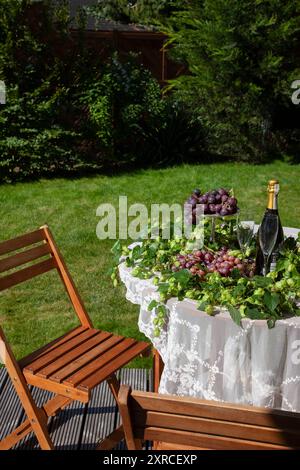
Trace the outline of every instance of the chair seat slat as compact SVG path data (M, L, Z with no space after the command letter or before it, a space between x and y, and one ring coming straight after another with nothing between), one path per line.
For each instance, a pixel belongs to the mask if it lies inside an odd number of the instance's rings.
M52 341L46 345L42 346L42 347L19 360L19 366L22 368L31 363L35 360L44 356L62 344L66 343L67 341L87 330L86 327L79 326L71 330L67 333Z
M144 352L148 347L149 349L149 344L143 342L139 342L135 341L130 343L125 341L129 339L127 337L126 340L120 344L121 346L124 342L127 349L123 348L122 350L118 351L118 346L111 350L109 362L108 363L107 359L104 354L101 358L101 367L98 366L98 370L94 370L90 376L80 382L76 387L80 390L87 390L91 389L95 386L102 381L107 379L114 371L122 367L133 359L140 354ZM69 382L67 380L65 383Z
M77 335L69 341L62 344L50 352L37 359L25 367L26 372L34 374L45 367L50 364L58 358L64 355L86 341L94 336L98 334L98 330L92 329L88 329L84 331L79 335Z
M4 272L17 267L35 260L39 258L47 255L51 253L49 245L45 243L45 244L37 246L28 250L16 254L0 260L0 273Z
M77 372L83 368L92 361L97 360L102 361L102 355L108 350L115 346L122 341L122 337L114 336L113 337L110 333L105 340L92 349L91 349L59 370L49 378L57 382L61 382L71 375Z
M103 348L103 342L107 343L107 339L113 335L105 332L98 332L100 333L85 342L54 360L48 365L42 369L40 369L37 373L38 376L48 378L52 380L60 381L58 377L65 377L71 374L71 371L69 374L64 371L68 368L70 368L71 364L74 364L74 367L80 368L82 363L84 365L83 358L87 353L92 354L91 352L96 346L101 345Z
M95 359L84 367L83 369L76 372L70 376L62 382L68 385L77 387L77 386L82 384L82 382L87 381L92 375L96 373L111 361L115 357L121 354L124 354L129 347L137 341L132 340L122 337L120 342L112 348L107 351L101 355L101 360ZM88 386L85 388L89 388Z
M0 255L6 254L12 251L23 248L25 247L41 241L46 239L45 238L44 232L41 228L37 230L20 236L0 243Z
M0 291L1 291L18 284L49 271L57 267L56 263L53 257L44 261L42 261L26 268L21 269L11 274L0 277Z

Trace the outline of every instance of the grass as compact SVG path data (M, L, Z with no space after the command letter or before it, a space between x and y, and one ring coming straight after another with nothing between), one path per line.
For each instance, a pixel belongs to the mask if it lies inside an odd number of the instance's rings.
M241 210L255 210L258 220L262 217L266 202L266 182L272 178L278 178L281 184L280 213L283 225L299 227L299 167L280 162L259 166L245 164L217 164L201 166L180 166L169 169L140 171L136 173L111 177L98 176L73 180L59 179L0 186L0 241L5 240L36 228L43 224L48 223L60 248L95 326L122 335L144 339L137 326L138 306L133 305L125 299L124 287L120 286L113 290L108 273L112 257L110 251L113 241L109 240L99 241L96 236L97 217L96 210L99 204L107 202L117 206L119 195L128 195L128 204L136 202L144 203L149 207L151 203L182 203L193 188L197 186L206 190L221 186L234 188ZM54 272L0 293L0 320L18 358L25 355L76 325L76 318L69 306L63 287L57 280ZM141 365L146 363L138 362L134 365Z

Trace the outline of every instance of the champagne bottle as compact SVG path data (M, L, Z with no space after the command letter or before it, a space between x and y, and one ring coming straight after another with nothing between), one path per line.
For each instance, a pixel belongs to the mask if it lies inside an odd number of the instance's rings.
M264 231L266 237L272 237L271 229L272 225L270 221L275 215L278 219L278 229L276 241L273 249L271 254L270 254L267 268L267 272L271 271L275 269L278 253L279 246L284 239L284 235L278 211L278 204L279 182L276 180L270 180L268 184L268 200L267 207L264 214L263 219L259 228L257 236L257 242L256 265L255 273L260 275L263 274L264 262L264 257L260 246L259 239L259 235L260 231Z

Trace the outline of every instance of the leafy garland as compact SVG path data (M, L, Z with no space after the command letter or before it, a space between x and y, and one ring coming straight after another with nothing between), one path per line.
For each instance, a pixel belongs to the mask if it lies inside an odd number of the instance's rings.
M292 238L287 238L280 248L279 258L275 270L265 277L256 275L250 278L245 277L237 270L233 270L230 277L223 277L215 272L206 274L205 279L201 280L196 276L192 275L188 269L183 269L173 273L172 266L178 254L187 254L187 239L171 237L168 241L158 237L154 239L145 239L131 250L126 246L122 247L120 241L115 244L112 250L115 256L115 266L111 275L114 285L117 285L117 270L121 255L126 265L132 268L132 275L141 279L152 279L160 295L160 302L153 300L148 307L149 311L155 309L156 315L154 322L154 333L157 337L165 323L167 310L166 303L172 296L181 300L187 298L197 301L199 310L204 310L208 315L213 315L217 307L226 307L235 323L240 326L242 318L265 319L270 329L275 325L276 320L288 316L300 315L300 310L297 306L297 299L300 299L300 245ZM234 226L235 221L220 221L216 228L216 241L213 245L209 241L210 231L207 223L204 227L206 249L216 250L221 246L227 245L235 256L243 257L242 253L237 249L237 241ZM255 255L255 239L245 256L249 257Z

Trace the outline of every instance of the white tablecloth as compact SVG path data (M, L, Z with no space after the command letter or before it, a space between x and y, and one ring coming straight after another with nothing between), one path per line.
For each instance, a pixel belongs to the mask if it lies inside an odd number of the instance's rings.
M154 311L148 312L148 305L152 299L159 300L159 294L151 279L141 280L131 275L131 269L121 263L119 267L120 276L126 287L126 296L129 301L140 305L139 328L151 341L162 357L164 364L164 369L161 379L159 393L183 396L194 396L205 399L239 403L300 412L300 316L277 321L273 329L268 328L266 321L243 319L241 328L232 321L228 312L222 310L212 317L197 309L197 303L188 299L180 301L174 298L167 301L168 312L167 321L164 329L158 338L154 337L153 330ZM293 229L284 229L287 235L296 235L299 230Z

